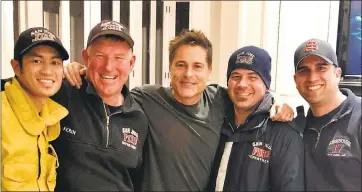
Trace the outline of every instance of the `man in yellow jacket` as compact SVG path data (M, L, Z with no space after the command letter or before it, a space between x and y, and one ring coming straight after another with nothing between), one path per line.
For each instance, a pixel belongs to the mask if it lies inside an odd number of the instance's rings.
M57 138L60 132L60 126L59 121L67 115L68 111L63 107L49 98L57 92L61 86L63 75L63 61L68 59L69 55L59 39L47 29L40 27L31 28L21 33L14 47L14 58L10 61L15 74L11 80L5 84L4 89L1 93L2 107L2 123L1 127L2 131L2 175L2 180L1 184L2 191L53 191L55 186L56 176L56 169L58 165L57 156L53 148L49 142Z

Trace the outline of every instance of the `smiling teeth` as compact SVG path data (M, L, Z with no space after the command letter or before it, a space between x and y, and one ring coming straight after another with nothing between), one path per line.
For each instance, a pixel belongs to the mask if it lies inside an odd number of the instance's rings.
M322 86L320 85L316 85L318 86L313 86L307 88L310 90L316 90L320 88Z
M110 76L100 75L102 78L107 79L115 79L117 77L115 76Z
M183 83L181 84L188 85L193 85L193 83Z
M242 96L246 96L251 95L249 93L245 94L247 93L237 93L237 95Z
M41 79L38 81L45 83L52 83L54 81L45 79Z

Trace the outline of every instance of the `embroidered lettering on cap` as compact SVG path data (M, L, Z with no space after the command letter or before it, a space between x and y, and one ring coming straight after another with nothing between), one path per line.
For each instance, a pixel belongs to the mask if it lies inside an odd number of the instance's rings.
M37 29L39 30L36 30L32 32L31 31L31 36L33 36L32 42L43 40L46 40L55 41L55 35L54 35L50 32L47 30Z
M108 22L102 23L101 26L101 31L108 30L113 30L122 31L122 30L124 27L118 23L110 21Z
M318 45L317 45L316 41L312 40L307 42L305 47L304 50L306 52L314 51L318 49Z
M255 57L255 55L249 52L242 52L238 54L237 57L235 64L245 64L252 65L254 57Z

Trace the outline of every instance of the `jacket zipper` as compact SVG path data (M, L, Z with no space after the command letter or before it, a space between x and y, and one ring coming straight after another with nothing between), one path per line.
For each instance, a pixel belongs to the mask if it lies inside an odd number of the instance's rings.
M315 142L315 147L316 149L319 143L320 135L322 133L318 132L319 131L314 128L309 128L312 130L316 131L318 135L317 134L316 144ZM322 129L321 130L322 132Z
M106 139L106 147L108 147L109 139L109 117L106 110L104 102L103 105L106 117L106 134L107 132Z
M315 147L316 149L319 143L321 133L324 128L331 123L337 120L333 119L332 120L321 128L319 132L318 130L314 128L310 128L308 129L316 131L318 135L317 134L316 144L315 142Z
M231 125L229 121L228 123L234 134L234 129L232 125Z
M237 131L241 125L237 125L235 130L234 128L231 124L229 120L226 118L229 126L232 130L232 131L234 134L236 129ZM245 124L249 121L247 119L243 124ZM225 117L226 117L226 116L225 115Z
M225 115L225 117L227 120L228 124L232 130L233 133L235 133L234 127L233 127L227 117ZM236 130L238 129L240 125L237 125Z
M40 136L39 134L37 138L37 142L38 158L38 176L37 181L38 191L40 191L40 187L38 181L40 177L41 173L41 152L39 148L39 140Z

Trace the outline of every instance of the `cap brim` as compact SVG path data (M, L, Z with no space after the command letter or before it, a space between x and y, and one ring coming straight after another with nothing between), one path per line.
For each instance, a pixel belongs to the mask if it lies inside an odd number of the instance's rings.
M296 70L302 60L309 56L315 55L316 56L320 57L326 61L330 64L334 64L331 60L326 57L316 53L312 53L310 54L303 56L305 57L300 58L298 62L297 62L295 66L295 70Z
M95 39L101 36L108 35L115 35L120 37L124 39L128 43L131 48L133 48L134 44L134 42L132 38L130 36L123 32L114 30L106 30L104 31L103 31L94 36L89 42L87 46L92 43Z
M69 55L66 49L60 44L54 41L46 40L42 41L40 41L33 44L32 44L25 49L20 53L21 57L23 55L30 50L36 46L41 45L47 45L53 47L57 50L60 55L62 59L63 60L67 60L69 59Z

